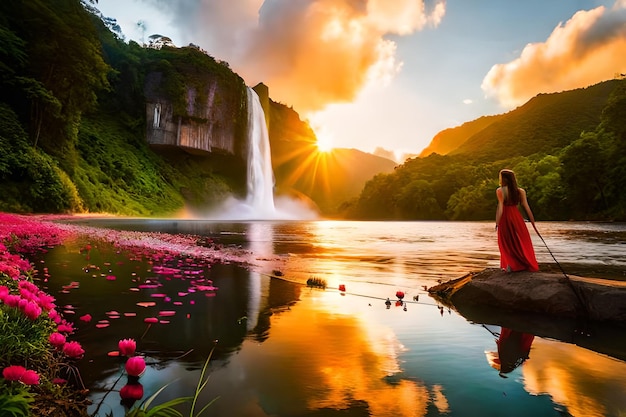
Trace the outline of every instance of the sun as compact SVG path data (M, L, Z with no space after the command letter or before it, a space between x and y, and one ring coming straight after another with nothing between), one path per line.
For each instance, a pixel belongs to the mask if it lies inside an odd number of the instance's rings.
M319 152L326 153L331 151L334 149L332 137L328 132L321 131L316 134L316 145Z

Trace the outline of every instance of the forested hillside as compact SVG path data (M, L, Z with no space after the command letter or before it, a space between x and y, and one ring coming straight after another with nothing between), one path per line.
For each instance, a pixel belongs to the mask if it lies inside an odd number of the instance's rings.
M464 123L460 126L446 129L438 133L432 140L429 145L420 153L419 157L426 157L434 153L441 155L445 155L453 151L461 146L470 138L477 133L482 131L487 127L505 115L495 115L493 116L484 116L472 121Z
M459 147L444 155L433 154L427 157L410 159L391 174L380 174L367 183L359 198L350 201L344 208L346 217L362 219L494 219L496 203L495 190L498 185L498 171L503 168L510 168L516 171L520 185L526 189L536 218L543 220L626 220L626 194L621 191L621 183L626 176L626 79L608 81L588 88L556 94L539 95L523 106L499 118L469 138L459 141Z
M533 98L522 106L504 115L493 123L476 133L449 154L466 154L477 160L486 161L517 156L527 156L538 152L555 153L579 137L582 132L595 130L601 118L602 109L606 106L608 98L620 82L619 80L611 80L588 87L559 93L541 94Z
M52 5L44 0L30 0L26 2L1 2L0 7L0 89L1 94L0 113L0 210L19 212L101 212L138 215L163 215L179 210L186 204L220 198L245 186L245 182L238 173L244 168L229 161L217 161L177 152L158 155L145 142L145 117L144 80L147 72L157 69L171 73L173 81L182 73L171 55L185 56L187 62L194 56L222 72L233 73L212 58L192 48L145 48L133 42L126 43L78 0L58 0ZM180 79L167 85L174 98L180 91Z

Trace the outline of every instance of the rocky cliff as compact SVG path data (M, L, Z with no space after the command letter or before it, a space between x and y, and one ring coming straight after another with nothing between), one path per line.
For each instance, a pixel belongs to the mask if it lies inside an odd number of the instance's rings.
M175 146L191 153L224 153L237 156L244 155L247 107L245 97L245 85L241 84L238 88L234 89L212 73L207 72L201 76L201 83L192 83L185 79L183 90L183 109L177 109L177 101L181 98L173 96L166 86L169 82L165 74L158 72L148 74L145 86L146 108L146 134L148 143L153 146Z

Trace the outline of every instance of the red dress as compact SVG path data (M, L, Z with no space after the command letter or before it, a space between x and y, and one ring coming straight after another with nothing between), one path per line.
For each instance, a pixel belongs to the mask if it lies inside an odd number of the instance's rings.
M528 358L532 343L534 339L534 335L517 331L507 328L501 328L501 333L497 342L498 352L498 357L500 365L500 372L504 374L512 371L524 362Z
M510 205L504 204L502 213L498 227L498 244L500 252L500 268L510 271L538 271L539 269L529 232L523 218L516 205Z

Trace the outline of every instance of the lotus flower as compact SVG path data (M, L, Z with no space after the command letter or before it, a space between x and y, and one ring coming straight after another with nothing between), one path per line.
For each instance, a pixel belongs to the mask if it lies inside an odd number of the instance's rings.
M135 340L131 339L123 339L118 342L118 347L121 354L125 356L131 357L134 355L136 348L136 344Z
M146 366L145 361L142 356L134 356L129 358L126 362L125 367L127 374L131 376L138 377L142 375L145 370Z
M125 386L121 388L119 392L121 399L121 404L128 408L131 408L135 402L143 397L144 392L143 387L140 383L136 382L128 382Z
M130 382L132 383L128 383L120 389L120 397L123 399L139 400L143 397L144 391L143 387L141 383L134 383Z

